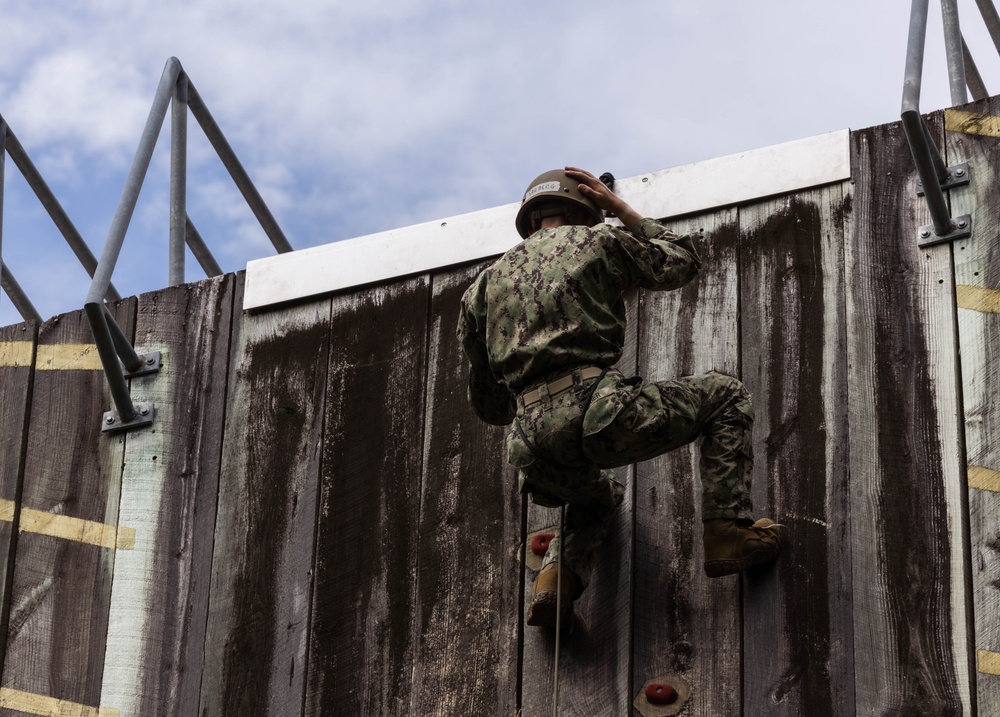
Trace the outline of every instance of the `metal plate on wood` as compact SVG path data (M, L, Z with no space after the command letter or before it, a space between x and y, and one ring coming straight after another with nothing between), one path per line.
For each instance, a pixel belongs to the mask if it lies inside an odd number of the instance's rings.
M152 424L155 416L155 406L151 403L135 403L136 416L132 420L128 421L123 421L117 411L108 411L104 413L101 431L107 433L117 432L146 426Z
M957 187L966 185L970 183L970 172L968 163L961 163L949 168L949 173L948 177L941 185L941 189L946 191ZM918 178L916 184L916 191L918 196L924 196L924 190L922 181Z
M971 236L972 228L972 222L971 215L965 215L954 218L954 229L945 235L937 235L933 224L920 227L918 230L917 243L920 248L926 247Z
M127 379L159 372L162 366L161 359L161 353L158 351L148 351L136 350L142 364L139 368L133 371L126 371L124 375Z

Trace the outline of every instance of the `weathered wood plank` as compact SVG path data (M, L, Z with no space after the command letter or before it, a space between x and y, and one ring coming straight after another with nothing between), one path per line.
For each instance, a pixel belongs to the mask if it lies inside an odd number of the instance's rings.
M955 279L958 289L958 319L965 429L966 456L971 478L978 471L1000 472L1000 360L996 351L1000 344L1000 256L996 228L1000 223L1000 181L1000 139L995 130L1000 112L1000 100L994 98L968 106L961 111L945 110L946 152L949 164L969 162L972 185L949 192L953 215L972 214L973 236L954 244ZM975 650L1000 653L1000 513L1000 492L970 479L968 500L975 625ZM980 668L976 679L979 715L1000 714L1000 676Z
M315 717L370 715L409 715L415 651L414 620L419 611L415 599L422 464L428 309L430 298L429 276L422 276L403 282L333 298L332 337L323 462L305 714Z
M18 538L6 656L2 681L3 688L94 707L99 707L115 550L78 541L23 531ZM123 435L101 435L102 413L111 407L104 374L85 354L94 341L84 312L80 311L52 318L39 328L39 353L60 354L59 369L48 366L35 372L22 497L24 509L116 526L121 482ZM132 336L136 301L127 299L113 310L126 336Z
M38 325L34 321L0 328L0 501L8 502L16 506L20 503L23 479L23 469L28 433L28 411L33 380L33 367ZM9 518L0 522L0 578L2 585L0 595L0 661L5 650L16 544L15 522L17 517L16 507Z
M851 199L841 184L740 209L741 253L742 364L745 383L755 400L755 461L753 494L756 517L768 516L785 525L783 553L774 567L748 572L745 578L744 635L744 714L840 716L855 715L849 472L847 444L847 381L843 246Z
M520 583L515 551L521 532L520 505L503 452L504 428L481 423L467 403L467 362L455 337L461 295L475 274L475 267L434 276L429 327L428 382L418 543L416 622L418 638L409 714L430 715L510 716L516 708Z
M692 686L690 715L740 715L740 595L738 579L708 579L703 568L699 447L697 443L637 465L636 492L636 518L633 694L637 696L648 681L670 675L679 675ZM703 264L699 278L679 291L642 293L640 310L639 374L648 380L666 380L713 370L735 376L739 375L738 236L735 210L675 222L669 225L676 233L704 234L697 241Z
M575 618L572 632L563 635L560 641L559 670L559 714L628 714L633 697L631 693L632 614L631 603L633 576L635 467L630 465L616 469L616 479L626 485L625 497L602 545L596 553L590 585L574 605ZM525 626L522 667L522 716L531 717L551 714L554 695L555 671L555 631ZM625 347L617 368L630 376L636 374L639 292L633 292L626 297L627 325ZM559 509L544 508L529 502L527 514L527 533L559 525ZM537 572L526 568L524 574L523 624Z
M156 414L153 426L127 433L119 524L136 532L134 549L119 551L115 563L102 700L125 716L192 715L198 712L221 452L221 443L235 277L228 275L138 297L137 347L160 351L163 365L159 373L132 379L132 400L154 403Z
M245 714L291 717L301 714L304 697L307 649L325 392L329 353L330 300L258 315L242 314L228 395L200 715L204 717Z
M969 629L966 605L967 566L962 548L964 465L959 448L960 437L951 251L947 244L920 250L917 245L917 228L930 222L924 201L915 197L915 173L902 127L897 123L856 132L851 136L856 188L853 230L848 233L845 255L849 365L852 371L849 398L852 538L857 710L859 714L970 714L971 708Z

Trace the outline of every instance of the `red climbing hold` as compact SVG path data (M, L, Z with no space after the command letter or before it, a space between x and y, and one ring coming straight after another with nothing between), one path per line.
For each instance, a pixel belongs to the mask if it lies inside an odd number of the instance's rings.
M552 539L555 537L553 533L540 533L533 536L531 543L531 552L538 556L544 556Z
M645 691L645 695L648 701L652 704L672 704L678 699L678 693L670 684L659 684L653 683L646 686Z

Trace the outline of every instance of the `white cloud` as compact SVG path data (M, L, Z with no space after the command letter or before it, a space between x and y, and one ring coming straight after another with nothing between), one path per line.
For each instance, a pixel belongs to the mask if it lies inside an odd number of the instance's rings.
M569 162L625 176L829 131L890 121L898 117L909 4L846 0L840 3L712 2L535 3L524 0L476 5L456 0L303 0L291 4L260 0L68 0L55 5L23 0L6 0L0 32L0 110L98 254L167 58L177 55L276 218L297 248L515 201L528 179L543 170ZM213 251L229 269L273 250L192 118L189 122L189 212ZM114 280L122 284L165 276L166 209L166 127ZM949 104L938 18L931 12L923 108ZM963 0L963 27L989 84L999 70L975 7Z

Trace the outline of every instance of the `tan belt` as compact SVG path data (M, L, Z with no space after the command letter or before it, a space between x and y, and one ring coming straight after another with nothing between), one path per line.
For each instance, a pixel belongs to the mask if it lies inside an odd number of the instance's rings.
M526 407L538 402L547 396L552 396L571 388L574 384L574 374L579 375L579 380L583 381L599 377L604 369L597 367L588 367L576 372L572 372L543 385L536 389L521 394L522 403Z

